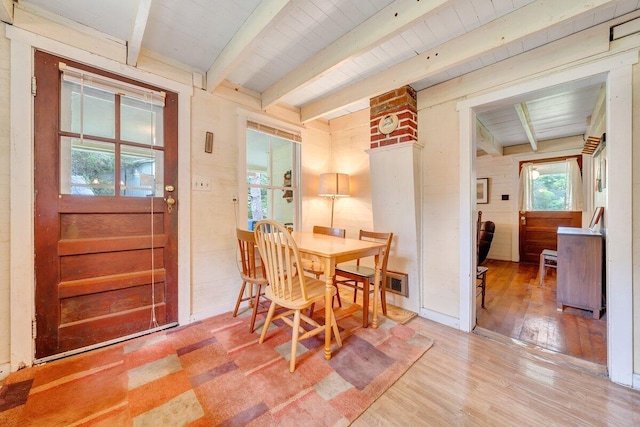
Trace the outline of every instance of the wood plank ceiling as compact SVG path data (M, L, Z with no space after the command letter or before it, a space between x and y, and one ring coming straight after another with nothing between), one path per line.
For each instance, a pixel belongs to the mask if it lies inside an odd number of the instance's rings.
M261 99L263 109L277 103L284 103L299 109L302 122L318 118L330 119L368 107L368 98L408 84L418 91L455 78L639 9L640 0L567 0L551 2L528 0L133 0L19 0L14 3L4 1L0 9L0 20L11 23L17 8L60 22L89 27L127 45L127 63L134 67L141 54L160 58L202 76L208 90L214 92L219 85L241 89ZM586 131L586 118L594 107L601 85L593 81L588 87L566 88L554 94L540 94L540 99L519 100L519 105L488 113L481 117L482 124L505 146L530 141L522 125L529 121L537 139L555 138L562 134ZM560 126L553 116L564 116L568 122Z

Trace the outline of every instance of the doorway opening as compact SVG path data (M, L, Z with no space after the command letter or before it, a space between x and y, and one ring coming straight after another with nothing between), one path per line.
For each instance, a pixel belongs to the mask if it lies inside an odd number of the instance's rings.
M631 259L632 233L630 221L626 218L631 210L630 199L624 195L631 191L631 124L632 66L638 58L622 55L598 61L523 84L519 84L471 99L459 102L461 146L460 177L462 194L468 194L468 199L462 197L460 218L461 240L461 302L460 311L461 329L471 331L475 326L476 313L475 276L472 272L475 268L475 219L478 208L475 203L475 187L479 162L476 158L476 133L475 120L478 114L511 103L517 99L523 100L539 91L552 90L565 84L578 83L588 80L606 82L607 140L616 142L608 145L607 162L611 164L619 161L622 167L608 173L608 192L606 202L607 218L605 234L606 267L607 323L607 349L616 348L617 352L608 351L607 363L608 375L615 383L630 384L633 376L632 349L632 307L629 301L632 292L632 264ZM518 213L514 210L505 222L510 230L518 222ZM515 187L510 187L505 193L515 194ZM537 153L531 157L544 157L544 153ZM591 182L592 177L586 177L585 182ZM512 241L518 240L512 231ZM584 212L583 216L590 216L590 212ZM510 259L517 261L517 254ZM496 221L496 230L501 223ZM492 286L487 280L487 289Z

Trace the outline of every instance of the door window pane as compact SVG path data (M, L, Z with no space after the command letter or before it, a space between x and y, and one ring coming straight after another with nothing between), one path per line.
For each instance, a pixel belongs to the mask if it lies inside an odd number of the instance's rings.
M85 81L83 85L75 81L63 80L62 84L60 124L61 130L80 134L110 138L115 138L115 93L91 86L89 81Z
M131 97L121 96L121 140L135 142L157 146L164 146L163 120L163 107L152 103L150 98L148 102Z
M60 162L61 166L60 175L62 194L68 194L94 196L111 196L115 194L114 180L115 172L115 146L111 143L94 141L86 139L82 141L77 138L61 137Z
M164 158L164 152L147 148L137 147L122 145L121 150L120 179L120 195L130 197L140 197L159 196L163 194Z

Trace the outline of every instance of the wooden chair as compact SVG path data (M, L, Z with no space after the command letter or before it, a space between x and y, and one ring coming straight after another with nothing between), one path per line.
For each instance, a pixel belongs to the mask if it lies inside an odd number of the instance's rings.
M477 261L476 282L476 286L479 290L475 296L481 295L481 307L485 308L486 280L486 275L488 271L488 267L481 266L485 261L489 251L495 230L495 224L491 221L482 221L482 211L478 211L477 232Z
M255 227L256 243L266 268L266 273L269 284L265 291L265 297L272 301L263 328L259 342L264 342L270 323L275 320L280 319L293 328L290 362L290 372L294 372L297 346L298 341L320 334L325 330L325 326L320 324L302 312L316 302L325 301L325 283L317 279L300 274L296 266L301 266L301 257L296 244L291 235L284 226L275 221L269 220L260 220ZM325 319L325 322L330 322L338 345L342 344L334 314L331 308L330 319ZM274 316L275 310L277 306L283 307L287 310ZM310 325L313 329L307 330L301 327L301 320Z
M249 306L253 307L250 325L250 332L254 331L255 322L257 314L266 313L268 309L266 306L267 301L261 302L260 299L264 296L264 292L262 288L268 284L265 269L263 264L256 249L255 236L253 232L237 228L236 231L241 264L242 269L240 272L243 282L236 303L233 315L235 317L242 302L249 301ZM261 310L258 309L262 306Z
M547 267L553 268L557 269L557 264L558 254L556 250L545 249L541 252L540 259L539 271L540 281L539 286L542 287L544 283L544 279L546 275L546 271Z
M316 258L312 259L302 259L302 263L303 269L306 272L314 275L317 280L320 276L324 274L324 268L322 262ZM322 226L313 226L313 234L320 234L333 236L342 238L346 237L346 229L328 227ZM339 305L341 308L342 306L339 293L336 293L336 297Z
M360 265L360 259L358 259L355 265L340 265L336 267L334 282L334 286L343 285L354 289L354 293L353 302L356 303L357 293L358 289L363 290L363 327L368 327L369 294L372 290L371 286L374 281L375 268ZM386 279L387 265L393 233L376 232L360 230L359 239L371 241L382 242L386 243L380 263L381 274L380 293L383 315L387 314L385 285ZM338 276L345 278L341 280L337 279Z

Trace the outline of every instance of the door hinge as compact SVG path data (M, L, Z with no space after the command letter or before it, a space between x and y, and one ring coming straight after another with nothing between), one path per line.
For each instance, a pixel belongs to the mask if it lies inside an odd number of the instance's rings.
M35 97L37 93L37 86L36 77L34 76L32 76L31 85L31 90L32 96L34 96Z
M37 336L37 324L35 316L32 320L32 339L35 340Z

